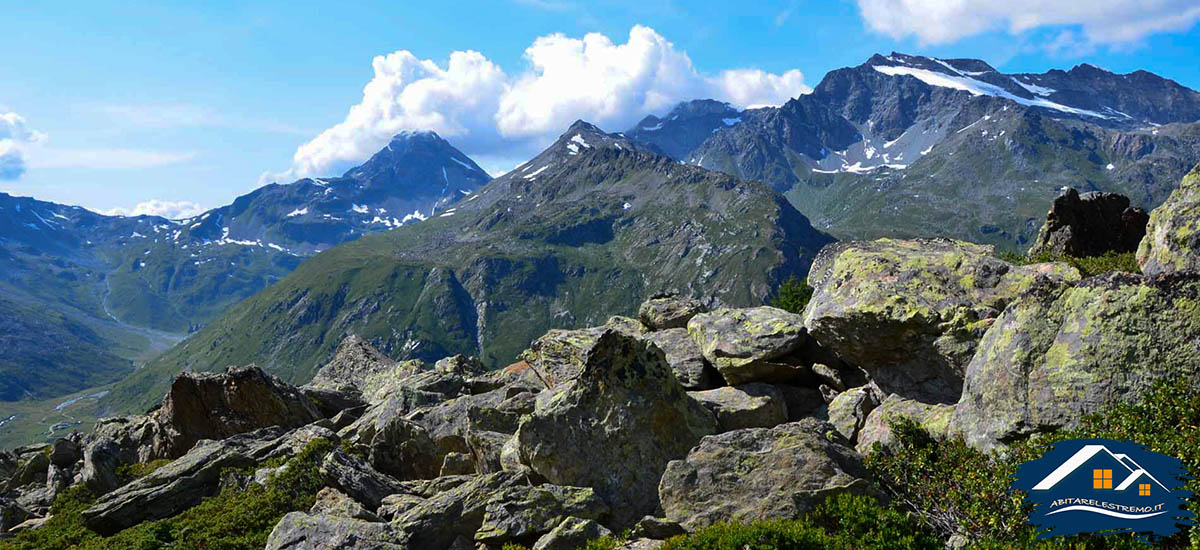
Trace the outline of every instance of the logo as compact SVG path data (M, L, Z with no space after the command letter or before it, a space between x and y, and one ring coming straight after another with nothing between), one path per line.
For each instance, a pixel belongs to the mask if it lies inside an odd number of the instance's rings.
M1030 514L1030 523L1041 531L1039 538L1085 533L1131 533L1167 537L1193 522L1194 515L1186 509L1186 500L1192 493L1181 488L1188 476L1180 460L1153 452L1132 442L1101 439L1076 439L1053 444L1043 456L1019 466L1012 488L1024 491L1033 508Z

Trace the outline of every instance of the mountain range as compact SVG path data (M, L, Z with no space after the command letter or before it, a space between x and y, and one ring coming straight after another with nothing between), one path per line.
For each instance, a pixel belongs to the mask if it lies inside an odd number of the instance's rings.
M1089 65L1037 74L1004 74L980 60L927 58L894 53L830 72L813 90L778 107L740 109L708 98L684 102L662 116L650 115L623 133L611 134L579 121L541 154L495 180L464 154L432 132L402 132L364 163L337 177L301 179L287 185L270 184L191 219L105 216L75 207L0 194L0 356L0 400L45 399L105 386L101 413L146 407L176 372L254 363L293 382L305 382L345 336L356 333L396 359L435 359L459 352L478 356L490 367L503 367L545 330L602 324L652 293L669 290L736 307L762 304L788 276L804 276L815 252L832 239L945 236L1023 252L1061 187L1122 193L1147 211L1159 205L1200 157L1200 93L1145 71L1120 75Z

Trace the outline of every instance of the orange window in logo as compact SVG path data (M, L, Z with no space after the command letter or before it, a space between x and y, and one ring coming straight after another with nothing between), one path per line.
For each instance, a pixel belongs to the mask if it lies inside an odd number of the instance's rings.
M1150 484L1139 484L1139 496L1150 496Z
M1093 469L1093 489L1112 489L1112 469Z

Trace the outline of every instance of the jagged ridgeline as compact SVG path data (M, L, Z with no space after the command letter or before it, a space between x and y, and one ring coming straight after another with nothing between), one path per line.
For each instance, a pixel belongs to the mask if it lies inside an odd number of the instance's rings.
M543 153L427 221L349 243L315 256L286 278L243 303L149 365L114 391L115 406L148 404L180 370L215 370L229 365L254 363L293 382L308 380L346 335L358 334L395 359L435 359L457 353L476 355L489 367L504 367L545 330L602 324L610 315L629 314L648 294L667 289L735 306L761 305L782 279L804 275L817 251L833 239L811 227L807 219L771 188L671 160L654 149L578 121Z
M979 59L933 59L896 53L873 56L861 65L831 71L813 90L778 107L739 110L707 99L685 103L661 118L648 117L626 133L635 139L655 144L679 160L770 185L788 197L818 227L843 240L894 237L941 236L994 245L1012 251L1025 250L1034 238L1047 209L1061 187L1120 193L1147 211L1159 205L1200 157L1200 93L1147 71L1117 74L1088 65L1036 74L1004 74Z

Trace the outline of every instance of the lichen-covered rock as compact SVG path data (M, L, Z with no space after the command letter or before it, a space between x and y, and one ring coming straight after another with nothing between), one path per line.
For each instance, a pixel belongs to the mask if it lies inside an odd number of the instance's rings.
M445 454L438 476L463 475L473 474L477 471L470 455L460 453L453 452Z
M612 330L628 335L641 336L645 335L645 328L637 320L620 317L611 317L604 326L570 330L554 329L533 341L521 357L535 372L546 388L552 388L570 381L577 377L583 368L586 354L605 331Z
M774 427L739 430L704 438L684 459L671 461L658 488L665 517L679 523L690 531L718 522L793 518L806 512L832 494L842 491L865 492L867 484L860 457L829 424L811 418Z
M82 459L82 447L80 443L81 435L77 432L73 432L67 436L57 439L53 442L49 457L52 464L64 468L69 468L75 465L75 463Z
M636 524L632 531L634 537L660 540L664 540L672 537L685 534L686 530L676 522L667 519L650 516L646 516Z
M668 461L684 456L701 437L716 432L716 423L711 413L685 393L667 364L661 350L636 337L607 329L589 349L581 372L570 385L539 400L535 411L521 423L515 438L519 460L539 476L554 484L591 487L613 508L612 524L620 528L630 527L642 516L657 510L657 484Z
M802 317L767 305L755 308L735 309L722 309L694 316L688 323L688 331L709 363L715 367L729 384L736 385L752 382L788 383L809 375L808 367L777 360L802 346L807 338Z
M340 516L319 514L312 515L301 512L293 512L286 515L274 528L268 538L265 548L269 550L406 550L410 548L402 531L389 523L374 522Z
M438 475L444 455L423 427L396 414L364 415L361 420L344 430L344 444L361 450L367 457L368 461L376 470L401 480L431 478Z
M1145 275L1154 275L1184 271L1200 271L1200 166L1196 166L1183 180L1162 205L1151 212L1145 235L1137 251L1137 260Z
M1119 401L1135 400L1160 378L1194 377L1200 373L1200 347L1195 339L1200 332L1200 274L1179 274L1154 278L1127 274L1111 273L1087 279L1063 291L1032 294L1010 305L984 337L966 372L966 382L953 419L954 429L975 446L989 448L1023 434L1077 424L1081 417Z
M1108 252L1134 252L1145 234L1148 215L1143 209L1131 207L1128 197L1114 193L1090 192L1081 195L1073 188L1065 188L1054 201L1028 255L1032 257L1040 254L1061 255L1080 257L1100 256Z
M321 467L321 472L329 486L339 489L369 509L377 509L385 497L404 491L404 487L399 481L376 470L362 458L336 449L324 458Z
M32 484L36 484L41 485L46 483L47 477L47 472L51 465L51 463L46 453L41 452L31 454L26 457L10 478L3 490L4 492L11 491L24 486Z
M870 412L858 433L856 447L859 452L865 455L872 450L875 442L879 442L885 448L892 446L895 442L890 425L891 421L898 416L905 417L917 423L936 439L944 439L950 435L955 406L948 404L928 404L895 395L891 395Z
M259 431L233 436L221 441L203 440L184 456L161 467L153 472L101 497L98 501L82 513L86 525L96 532L108 535L143 522L169 517L198 504L202 499L215 493L223 471L227 468L248 468L273 455L283 443L280 429L267 428Z
M697 300L671 293L666 293L655 295L640 305L638 313L641 323L652 330L661 330L686 327L691 318L707 309Z
M691 392L687 394L714 413L721 432L746 428L771 427L787 422L788 414L783 393L777 387L764 383L751 383L738 386L729 386L703 391Z
M704 390L716 387L724 383L723 378L705 359L699 347L684 328L671 328L646 334L645 338L660 348L680 383L687 390Z
M585 547L588 542L607 536L611 536L612 532L594 520L580 518L572 516L565 519L550 531L539 538L533 546L534 550L574 550Z
M271 426L277 426L287 429L299 427L324 418L315 404L296 388L254 367L231 367L223 373L185 373L178 376L172 385L161 408L153 414L163 428L166 448L163 455L169 458L181 456L200 440L209 439L217 440Z
M397 364L367 342L353 334L343 339L330 362L321 368L307 386L314 388L354 392L365 398L373 389L368 382L376 375L392 370Z
M1077 270L1063 264L1040 264L1017 267L994 257L992 247L942 239L895 240L883 239L875 241L834 243L825 247L815 260L808 279L815 292L803 316L810 335L845 359L867 371L884 394L895 393L929 402L955 402L960 397L963 369L973 355L979 339L1003 309L1018 296L1035 288L1059 288L1067 281L1080 279Z
M879 399L874 390L868 386L862 386L839 393L828 405L828 422L844 437L850 441L855 441L860 430L863 426L872 410L879 404Z
M320 490L316 496L314 504L309 510L310 514L319 515L323 514L338 517L352 518L367 521L382 521L372 512L367 510L359 503L344 493L334 488L326 487Z
M530 485L527 479L521 475L504 472L470 477L465 480L457 480L457 485L429 496L424 501L393 517L392 523L404 531L412 548L445 548L461 537L471 541L482 525L489 505L493 503L494 494L503 489Z
M537 487L520 486L503 489L494 493L486 506L482 524L476 532L473 540L487 544L498 544L530 538L551 531L567 516L593 520L601 519L609 513L608 506L589 488L572 487L552 485L542 485Z

